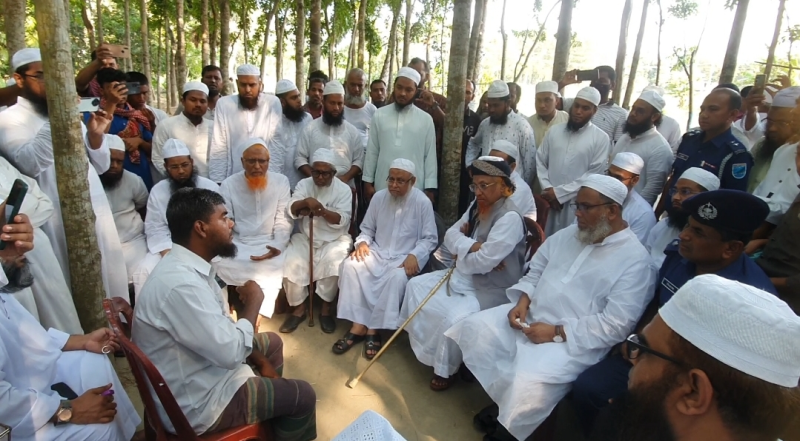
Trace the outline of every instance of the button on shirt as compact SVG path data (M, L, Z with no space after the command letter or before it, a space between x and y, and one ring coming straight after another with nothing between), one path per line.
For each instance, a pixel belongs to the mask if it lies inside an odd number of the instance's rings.
M704 133L700 131L688 132L684 137L678 150L672 169L671 187L675 186L677 180L686 169L693 167L699 167L716 175L720 180L722 188L746 191L753 164L753 158L744 146L734 137L730 129L707 142L704 142Z

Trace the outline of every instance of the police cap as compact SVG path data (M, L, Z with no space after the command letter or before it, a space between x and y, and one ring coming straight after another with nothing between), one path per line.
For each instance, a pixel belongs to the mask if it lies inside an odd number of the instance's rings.
M736 190L722 189L700 193L682 202L682 208L691 214L693 219L700 223L718 230L723 230L734 233L751 234L763 223L770 211L766 202L759 198L748 193Z

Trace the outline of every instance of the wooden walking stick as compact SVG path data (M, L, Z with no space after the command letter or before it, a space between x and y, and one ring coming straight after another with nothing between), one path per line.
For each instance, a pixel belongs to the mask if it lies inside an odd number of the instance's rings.
M314 275L313 271L314 265L314 257L313 234L313 213L309 213L309 283L308 287L309 297L309 318L308 327L314 327L314 313L313 309L314 287Z
M455 268L454 264L446 273L443 277L434 287L427 296L413 312L395 332L387 342L381 348L366 367L353 379L347 382L347 387L351 388L355 388L359 381L367 371L380 357L396 338L404 329L442 285L449 280Z

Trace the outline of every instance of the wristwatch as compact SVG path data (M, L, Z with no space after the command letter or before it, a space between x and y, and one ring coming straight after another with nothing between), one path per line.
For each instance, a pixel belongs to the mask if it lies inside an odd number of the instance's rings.
M553 339L553 342L559 343L563 343L566 339L566 336L563 329L563 325L556 325L555 328L555 335Z
M57 426L67 424L71 422L72 415L72 411L71 402L67 400L62 400L59 409L56 414L54 425Z

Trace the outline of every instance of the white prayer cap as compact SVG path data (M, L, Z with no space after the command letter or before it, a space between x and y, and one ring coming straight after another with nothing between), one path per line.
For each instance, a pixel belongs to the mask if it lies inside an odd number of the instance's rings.
M773 97L772 104L773 107L786 108L793 108L797 106L797 99L800 98L800 86L792 86L781 90Z
M621 182L615 178L605 175L597 174L593 174L581 180L580 186L590 188L611 199L622 206L628 194L628 188Z
M335 167L334 160L334 154L332 150L324 148L318 148L312 155L311 160L312 164L318 162L322 162L327 163Z
M335 94L344 95L345 93L343 85L339 81L335 80L330 80L325 86L323 90L323 96L328 95Z
M631 152L621 152L616 154L611 164L619 168L635 174L639 175L644 167L644 160L638 155Z
M278 81L276 85L275 94L278 95L293 91L298 90L295 84L291 80L287 79L283 79Z
M106 139L109 149L114 150L123 151L127 151L123 140L119 136L115 135L109 135Z
M679 179L686 179L696 183L709 191L719 190L720 186L720 181L718 177L712 173L699 167L692 167L683 172Z
M414 69L410 67L402 67L398 70L397 77L404 77L409 79L413 81L417 86L421 81L421 77L419 73Z
M401 158L397 158L390 163L390 170L392 168L405 171L416 177L415 172L415 165L411 160Z
M789 388L797 388L800 377L800 347L797 343L800 338L800 319L787 304L776 296L751 286L710 274L697 276L685 283L659 311L659 315L672 330L702 351L731 368L770 383Z
M551 93L558 94L558 83L554 81L544 81L540 82L536 85L535 92L536 94L541 93Z
M487 98L503 98L509 96L510 92L507 83L501 80L494 80L490 85L487 91Z
M167 140L162 148L162 155L164 159L167 159L175 157L188 156L192 156L186 144L182 140L171 138Z
M598 90L593 87L589 86L590 87L585 87L578 92L575 99L582 99L591 103L597 106L599 105L601 100L601 96Z
M508 141L504 140L497 140L491 145L491 150L495 150L503 153L517 160L519 159L519 151L518 147L514 144Z
M11 60L12 70L15 71L20 67L31 63L36 62L42 61L41 53L39 48L25 48L18 51L13 55Z
M643 93L647 91L653 91L657 93L661 96L663 97L666 93L663 87L656 85L651 84L647 86L642 90Z
M267 143L263 138L256 137L252 137L245 140L239 146L239 151L243 152L247 149L251 147L256 145L260 145L269 151Z
M202 92L207 95L209 94L209 90L207 86L203 83L199 81L191 81L184 84L183 89L183 95L190 91L198 91Z
M662 111L666 104L662 96L655 91L651 90L647 90L642 92L638 99L646 102L655 108L658 112L662 112Z
M236 76L255 76L260 77L261 73L259 68L251 64L245 64L239 66L236 71Z
M388 421L379 414L370 410L368 410L363 413L332 440L333 441L406 441L391 425Z

